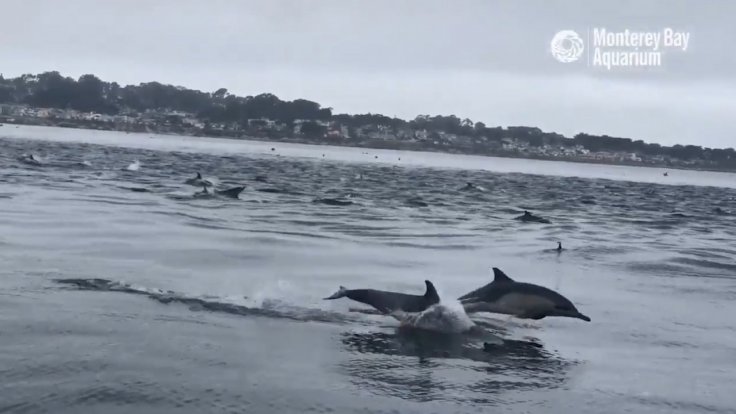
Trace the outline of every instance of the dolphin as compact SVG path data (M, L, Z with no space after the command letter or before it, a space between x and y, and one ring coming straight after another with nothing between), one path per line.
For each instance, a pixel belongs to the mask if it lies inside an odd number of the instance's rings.
M471 182L467 182L465 186L459 189L461 191L480 191L482 192L486 190L482 187L476 185Z
M224 190L218 190L217 189L216 194L227 197L237 199L239 195L245 188L245 186L237 186L239 187L235 187Z
M350 289L340 286L339 291L323 300L332 300L344 297L369 305L381 312L385 314L390 314L396 311L408 312L410 313L421 312L440 301L439 296L433 284L429 280L425 280L426 288L424 295L415 295L370 289Z
M42 159L38 156L34 154L23 154L22 156L18 157L18 160L24 163L37 166L43 165L43 163Z
M550 220L537 216L534 215L528 211L525 210L523 215L514 218L517 220L525 222L535 222L547 224L550 224Z
M313 203L319 203L334 206L346 206L354 204L353 201L336 198L318 198L314 200L313 199Z
M538 320L548 316L554 316L578 318L588 322L592 319L578 311L571 301L560 294L545 287L529 283L516 282L499 269L493 267L494 280L490 283L459 298L467 313L488 312L512 315L524 319L533 319Z
M195 177L187 179L185 182L185 184L194 186L198 187L203 186L213 186L213 184L210 180L206 179L203 178L200 172L197 172Z

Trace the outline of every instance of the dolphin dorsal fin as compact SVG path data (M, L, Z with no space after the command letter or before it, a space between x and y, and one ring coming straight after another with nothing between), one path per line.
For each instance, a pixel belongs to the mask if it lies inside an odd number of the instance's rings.
M514 282L512 281L514 280L507 276L504 272L499 269L494 267L492 270L493 270L494 276L494 282Z
M429 300L430 300L434 303L439 303L440 299L438 294L434 286L431 281L427 280L425 280L426 287L426 291L423 297Z
M196 177L196 179L202 179L201 173L199 172L197 172Z

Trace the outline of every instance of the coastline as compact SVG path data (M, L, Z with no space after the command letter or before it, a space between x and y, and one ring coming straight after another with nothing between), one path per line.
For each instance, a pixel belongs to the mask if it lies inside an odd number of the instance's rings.
M614 162L607 160L601 160L575 157L551 156L543 156L531 154L521 154L505 151L473 151L460 147L433 146L416 143L397 141L371 140L358 141L352 140L318 140L295 136L282 138L273 138L248 135L230 136L226 134L206 134L201 131L162 131L158 129L134 130L122 128L116 128L109 124L93 123L88 124L61 122L49 119L42 120L35 118L28 122L20 122L18 118L11 120L1 119L0 126L0 137L3 137L3 129L21 126L42 127L70 129L89 131L104 131L131 134L153 134L165 136L178 136L211 139L224 139L236 141L248 141L266 143L283 143L316 146L323 146L385 150L432 153L455 155L465 155L481 157L558 162L599 165L621 166L673 170L714 172L723 173L736 173L734 169L661 163L647 163L623 160Z

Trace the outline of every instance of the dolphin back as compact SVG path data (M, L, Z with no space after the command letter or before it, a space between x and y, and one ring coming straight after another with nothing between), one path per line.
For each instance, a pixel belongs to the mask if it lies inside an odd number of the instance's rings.
M234 187L229 189L218 191L217 190L217 194L232 198L238 198L238 195L246 188L243 186L237 186L239 187Z
M500 284L515 283L515 281L508 276L501 270L495 267L492 269L494 276L494 280L491 282L458 298L461 302L465 302L479 300L487 300L496 291L497 291Z
M385 314L389 314L394 311L400 310L406 312L420 312L439 302L439 296L430 281L427 285L428 289L425 295L413 295L395 292L385 291L370 289L348 289L341 286L337 292L324 300L331 300L346 297L355 301L371 306Z

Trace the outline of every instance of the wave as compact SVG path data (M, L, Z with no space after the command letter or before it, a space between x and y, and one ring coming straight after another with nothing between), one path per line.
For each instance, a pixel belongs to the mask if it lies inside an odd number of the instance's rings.
M251 317L264 317L305 322L316 322L373 326L376 322L361 317L330 311L293 305L282 300L271 298L250 298L243 295L242 299L253 303L248 305L237 303L214 296L190 296L170 290L144 287L124 282L100 278L69 278L52 280L56 283L83 291L116 292L142 296L164 304L178 304L187 306L191 311L206 311ZM396 312L391 315L399 321L398 331L406 333L414 332L421 336L421 331L429 335L452 336L462 337L476 342L480 341L496 345L502 344L506 341L491 331L482 323L476 324L468 316L459 302L451 300L434 305L422 312L414 313ZM364 313L357 309L351 313Z
M459 302L454 301L450 301L445 303L441 302L431 306L424 311L416 313L395 312L391 315L395 317L401 322L400 328L405 329L417 329L448 334L459 334L471 332L476 326L468 316Z
M350 323L360 323L365 324L365 320L334 312L317 309L294 306L275 299L263 299L259 305L249 306L227 302L215 297L196 297L188 296L169 290L153 289L137 286L123 282L99 278L82 279L72 278L68 279L55 279L54 282L81 290L90 291L117 292L144 296L163 304L169 304L176 303L188 306L191 311L207 311L237 315L275 318L306 322L319 322L343 324Z

